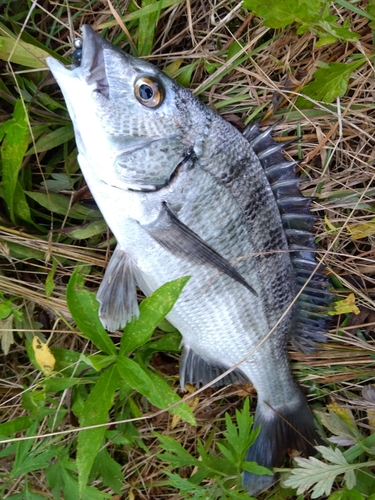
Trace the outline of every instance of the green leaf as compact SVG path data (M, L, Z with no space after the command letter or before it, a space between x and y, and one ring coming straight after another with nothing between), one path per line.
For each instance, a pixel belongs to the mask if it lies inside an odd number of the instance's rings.
M54 278L56 270L58 265L58 261L55 259L54 258L52 264L52 268L49 272L46 278L45 285L45 290L47 299L48 298L52 295L53 292L55 287Z
M271 477L274 473L272 471L265 467L259 465L255 462L243 462L242 465L242 469L243 469L253 474L264 475L271 475Z
M92 472L95 475L99 474L102 480L104 485L110 487L115 493L120 494L122 490L123 484L123 478L122 469L121 465L114 460L110 455L107 450L107 448L103 448L96 457Z
M19 171L21 167L24 156L27 149L29 138L29 132L27 119L24 107L22 101L18 100L15 105L12 119L8 120L3 126L5 131L5 137L1 146L2 170L3 192L4 199L7 205L11 219L15 223L14 205L14 201L17 186Z
M98 313L99 305L96 300L94 292L90 292L84 288L84 279L77 268L73 273L69 281L67 288L66 297L69 309L80 331L96 345L100 349L107 354L116 355L116 349L112 341L103 327L100 321Z
M43 152L48 151L56 147L66 143L74 137L74 133L72 124L59 128L51 132L42 135L36 142L35 146L34 146L25 154L30 155Z
M197 61L185 66L179 70L178 70L176 79L179 84L187 88L189 88L191 84L191 80L194 69L198 63L198 61Z
M164 410L169 406L180 401L180 404L169 410L170 413L177 415L192 425L195 425L195 419L191 409L168 385L165 381L149 370L140 366L138 363L126 357L118 356L117 361L118 371L125 381L130 387L146 397L153 405Z
M16 478L24 474L26 474L32 471L45 468L49 465L50 461L56 454L55 449L40 452L38 445L35 444L33 439L17 442L16 446L15 461L10 475L12 478ZM26 436L31 436L36 434L38 426L37 421L26 431Z
M109 411L113 404L115 392L118 387L118 372L116 366L112 365L102 373L94 387L91 391L84 405L83 411L80 416L80 423L81 427L104 423L108 422L109 416ZM79 491L82 493L87 483L92 466L101 446L106 430L106 426L82 431L78 435L77 458L77 466L79 477Z
M360 35L351 31L347 27L343 27L337 23L338 17L329 15L330 2L327 0L281 0L277 2L273 0L244 0L243 6L264 19L264 25L273 28L283 28L288 25L295 23L300 26L297 30L297 34L305 33L309 29L322 40L318 41L321 45L325 43L332 43L333 40L340 39L353 42L359 39ZM331 38L327 38L330 34ZM324 43L321 42L324 38Z
M178 298L183 288L189 279L189 277L183 277L167 283L162 286L149 297L142 301L139 307L140 313L139 317L133 320L126 325L121 341L120 348L120 354L124 356L130 353L137 348L145 344L151 337L156 327L169 312Z
M107 230L107 223L103 220L97 220L99 221L94 221L87 224L82 224L78 227L70 228L65 228L62 232L70 237L74 239L84 239L101 234Z
M47 52L40 48L20 40L18 40L16 44L16 39L6 36L0 36L0 60L8 61L10 57L10 62L35 69L39 69L47 67L46 66L45 58L50 55Z
M314 81L310 82L300 91L314 100L329 102L330 103L338 97L343 96L346 92L349 79L353 71L365 63L365 58L361 58L351 64L339 63L330 63L325 67L317 70L313 74ZM306 99L299 97L297 100L296 105L300 108L308 108L313 106L314 104Z
M159 16L162 4L158 1L158 11L149 14L141 17L139 20L138 33L138 56L145 56L150 55L153 46L154 40L154 36L157 20ZM142 8L156 4L156 0L142 0Z
M19 417L0 424L0 435L12 435L22 430L30 428L33 423L34 423L34 419L30 417Z
M297 489L297 494L302 494L313 487L311 497L314 499L331 494L333 483L338 475L344 474L344 480L346 485L349 489L355 486L355 478L354 471L361 468L375 466L375 461L356 464L349 464L344 454L338 448L334 449L329 447L321 446L316 446L317 450L322 454L323 458L331 463L326 463L313 457L308 459L302 458L295 458L298 467L292 470L289 477L284 481L284 485Z
M163 435L154 431L153 433L159 440L161 448L169 453L164 453L157 455L162 459L170 464L171 468L175 468L187 466L195 466L199 468L202 464L199 460L192 456L189 452L185 450L181 444L172 437Z

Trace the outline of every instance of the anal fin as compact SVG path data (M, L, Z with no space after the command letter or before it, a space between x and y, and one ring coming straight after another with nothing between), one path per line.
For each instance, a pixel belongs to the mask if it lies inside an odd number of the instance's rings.
M139 313L137 298L135 279L134 277L137 269L133 260L118 245L115 250L109 262L102 282L97 293L97 299L100 303L99 312L100 319L103 325L107 330L112 332L124 326L135 317L138 317Z
M218 364L209 363L191 349L184 346L183 348L180 365L180 384L182 389L184 389L186 384L196 385L199 387L207 384L228 370L228 367ZM245 384L249 383L248 378L244 375L240 369L237 368L224 377L219 381L211 385L211 387L216 387L234 384Z

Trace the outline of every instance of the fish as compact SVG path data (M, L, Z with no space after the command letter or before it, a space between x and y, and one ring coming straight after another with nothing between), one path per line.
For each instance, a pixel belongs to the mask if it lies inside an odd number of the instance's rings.
M88 186L117 243L97 294L101 322L108 331L120 329L139 314L136 292L137 285L147 297L166 282L185 276L191 276L167 318L182 334L180 380L182 390L188 383L198 386L252 383L258 393L254 424L260 430L245 459L271 469L282 465L289 450L293 449L310 456L320 441L306 397L293 376L287 350L289 340L302 352L310 352L326 340L327 319L325 312L331 299L328 278L317 263L313 226L316 219L310 212L311 199L302 196L299 188L301 180L295 173L297 162L285 159L282 149L287 146L274 141L272 134L275 125L261 131L259 122L250 123L242 133L171 78L147 61L132 57L101 37L89 25L83 25L72 68L67 68L54 58L47 58L47 63L61 90L74 127L79 164ZM256 474L243 471L243 489L253 495L272 485L276 475Z

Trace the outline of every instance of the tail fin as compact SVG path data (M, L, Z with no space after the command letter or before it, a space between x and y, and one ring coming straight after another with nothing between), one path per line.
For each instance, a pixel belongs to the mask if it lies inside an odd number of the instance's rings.
M281 466L284 462L288 450L297 450L307 455L315 454L314 445L320 442L314 423L311 411L304 396L301 391L297 405L285 405L281 410L272 408L266 401L258 400L254 423L254 427L261 426L260 431L254 443L249 449L246 456L246 461L255 462L270 469ZM273 484L276 476L257 475L244 471L243 476L243 487L250 495L254 495Z

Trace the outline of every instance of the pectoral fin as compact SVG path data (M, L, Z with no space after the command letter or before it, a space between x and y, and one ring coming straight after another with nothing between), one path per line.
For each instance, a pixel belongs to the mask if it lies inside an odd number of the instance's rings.
M135 317L138 317L139 313L135 281L134 277L136 273L136 266L133 260L118 246L117 246L107 267L104 277L97 294L97 299L100 303L99 314L100 319L104 327L111 332L123 327Z
M175 255L192 260L201 264L207 264L215 268L219 271L227 275L242 285L255 295L257 295L256 291L252 288L228 261L212 248L194 232L177 218L168 206L166 202L162 202L162 209L158 217L154 222L142 226L154 240L158 242L161 246Z

